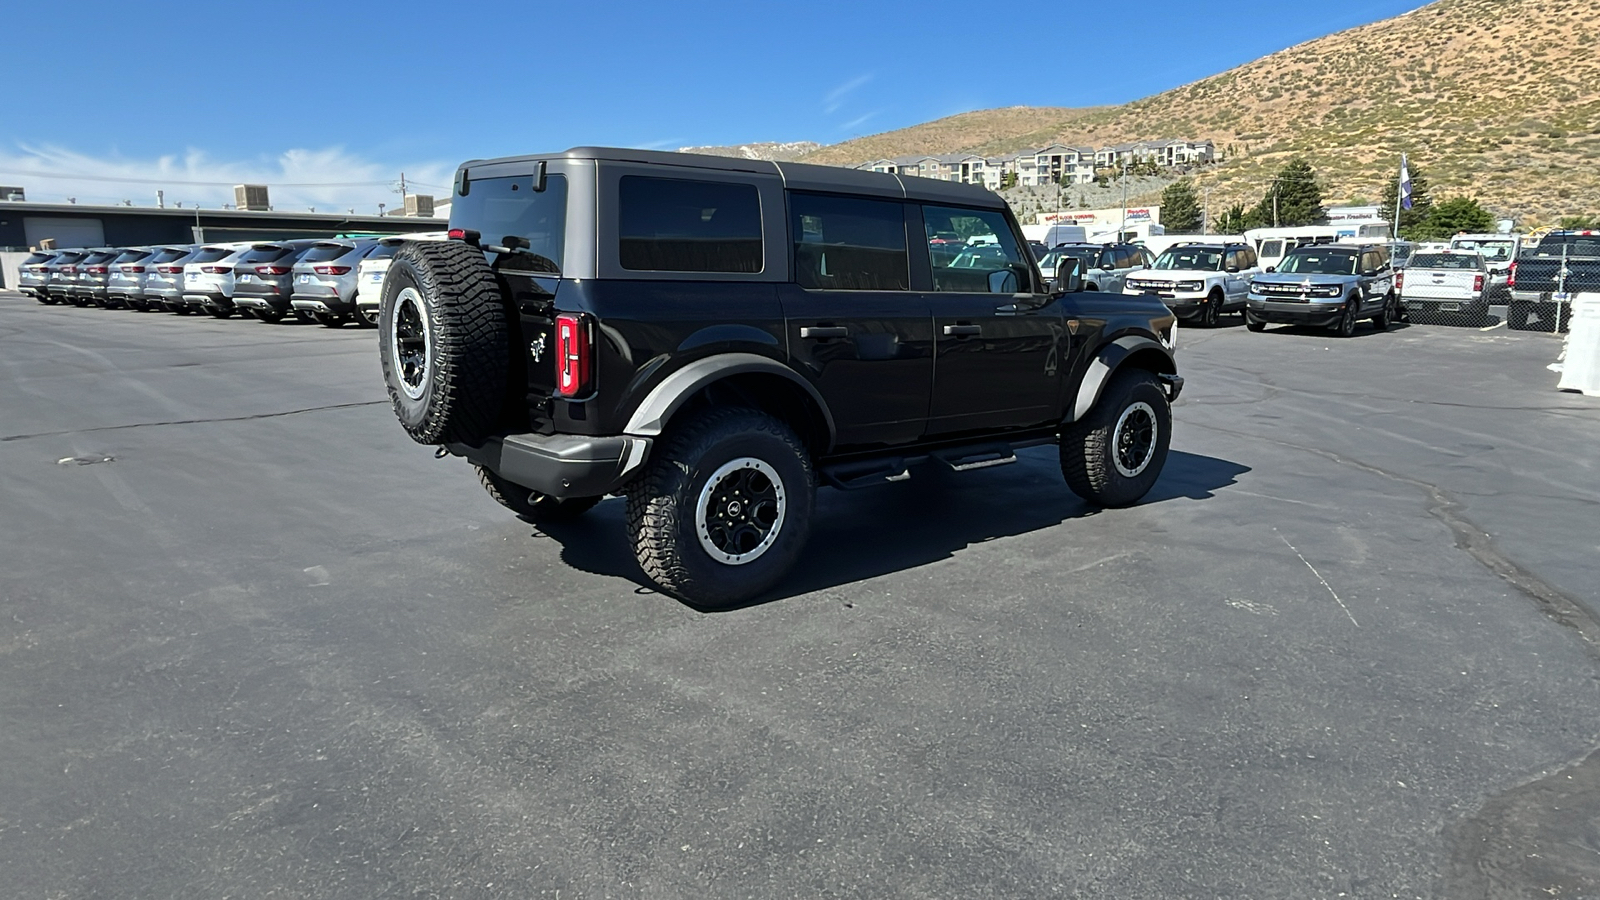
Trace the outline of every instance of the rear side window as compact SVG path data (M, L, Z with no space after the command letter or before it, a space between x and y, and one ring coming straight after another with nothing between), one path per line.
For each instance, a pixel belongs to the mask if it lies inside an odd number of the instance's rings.
M307 263L324 262L334 260L352 251L352 246L337 244L320 244L314 246L301 257L299 261Z
M759 273L763 267L763 246L759 195L755 185L718 182L668 179L640 176L623 176L619 185L620 266L628 270L721 273Z
M790 195L791 232L794 239L794 279L803 288L821 290L909 290L909 265L903 204L891 201L798 194Z
M516 255L517 269L554 274L560 274L563 257L568 190L566 176L551 174L546 177L544 191L536 191L533 175L471 179L467 194L455 196L451 207L450 228L478 231L484 245L506 245L507 237L527 246Z

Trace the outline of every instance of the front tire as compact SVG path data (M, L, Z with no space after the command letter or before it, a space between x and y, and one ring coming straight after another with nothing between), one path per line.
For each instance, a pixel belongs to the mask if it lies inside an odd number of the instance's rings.
M600 502L603 498L599 496L562 499L538 493L509 481L484 466L474 464L480 482L493 499L525 520L535 523L544 523L573 520Z
M1357 318L1356 306L1358 301L1355 297L1347 298L1346 306L1339 320L1333 327L1333 331L1338 337L1345 338L1351 337L1355 333Z
M1095 407L1081 420L1064 428L1060 442L1060 464L1070 490L1093 505L1108 507L1126 507L1144 498L1159 477L1167 457L1170 441L1171 417L1169 404L1154 375L1144 370L1126 370L1115 373Z
M1213 292L1203 304L1200 315L1200 324L1206 328L1217 328L1221 308L1224 303L1224 298L1222 294Z
M663 591L701 608L724 608L754 598L775 585L791 569L807 539L815 491L814 476L806 446L784 422L758 411L736 407L704 411L676 425L653 453L642 475L628 493L628 532L641 568Z
M1256 333L1260 333L1264 331L1267 323L1263 321L1255 319L1249 314L1248 309L1242 312L1247 330Z

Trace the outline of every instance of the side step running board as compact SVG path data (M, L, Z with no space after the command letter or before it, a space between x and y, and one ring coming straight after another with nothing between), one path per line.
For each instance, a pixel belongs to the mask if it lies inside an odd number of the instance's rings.
M935 459L957 473L1010 464L1018 461L1015 451L1022 448L1056 443L1055 435L1023 437L1010 442L998 441L930 449L913 455L880 457L842 462L820 466L818 472L823 482L837 488L850 490L909 479L909 468Z
M1015 463L1017 459L1010 444L997 443L985 445L958 447L930 452L930 457L944 463L953 471L961 472Z

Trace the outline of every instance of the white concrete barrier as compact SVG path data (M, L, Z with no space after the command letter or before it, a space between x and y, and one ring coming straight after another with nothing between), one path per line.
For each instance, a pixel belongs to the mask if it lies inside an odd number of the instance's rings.
M1589 396L1600 396L1600 293L1582 293L1572 300L1572 309L1558 389L1565 391L1577 391Z

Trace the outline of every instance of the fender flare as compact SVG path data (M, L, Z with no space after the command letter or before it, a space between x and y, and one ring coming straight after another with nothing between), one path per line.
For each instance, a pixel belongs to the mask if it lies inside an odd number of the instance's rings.
M1076 422L1083 418L1097 403L1105 385L1113 374L1127 358L1137 352L1152 349L1159 351L1168 363L1163 369L1163 374L1176 376L1177 368L1169 349L1158 340L1138 335L1126 335L1102 347L1088 368L1079 387L1074 404L1066 422Z
M647 394L628 421L623 433L632 435L659 436L670 418L695 393L712 383L734 375L753 373L777 375L800 387L819 409L827 430L827 444L831 449L837 434L833 416L818 390L809 382L789 368L770 358L751 353L727 353L696 360L669 375Z

